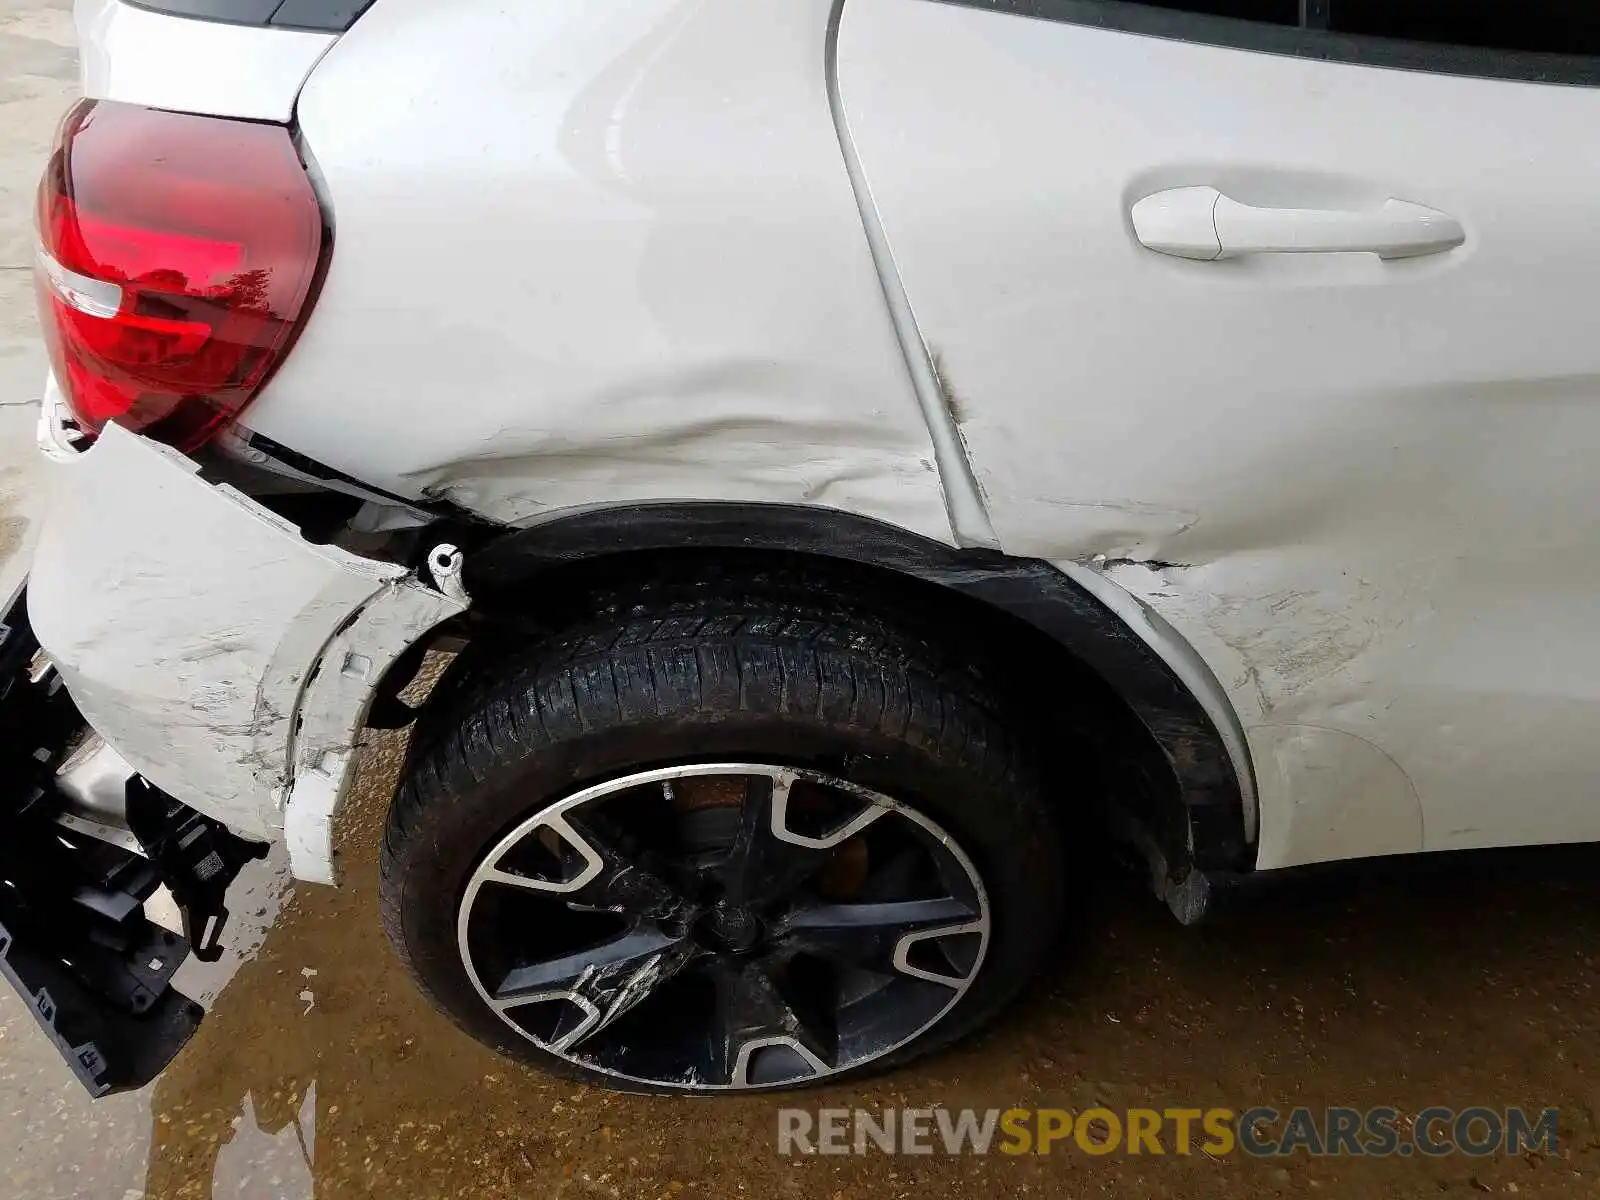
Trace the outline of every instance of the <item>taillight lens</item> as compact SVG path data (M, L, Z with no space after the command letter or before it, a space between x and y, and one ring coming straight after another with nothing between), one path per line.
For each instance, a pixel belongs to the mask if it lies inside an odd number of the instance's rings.
M39 190L37 283L41 320L58 384L82 429L92 437L110 420L186 450L196 448L237 415L265 383L291 345L318 282L327 241L322 208L286 127L167 112L106 101L83 101L67 115Z

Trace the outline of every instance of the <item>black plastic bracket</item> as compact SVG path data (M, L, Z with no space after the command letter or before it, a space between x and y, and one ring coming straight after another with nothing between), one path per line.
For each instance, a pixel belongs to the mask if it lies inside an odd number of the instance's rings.
M152 1081L189 1041L204 1015L202 1008L172 986L172 977L196 946L196 957L213 958L221 951L215 937L227 915L221 899L243 863L265 852L140 781L138 802L128 807L146 854L89 837L56 822L66 801L55 785L55 772L85 730L85 723L58 676L42 658L27 617L25 592L16 594L0 625L0 976L20 993L39 1024L92 1097L138 1088ZM161 929L146 917L143 904L165 883L185 913L189 938Z
M171 891L182 915L185 935L197 960L216 961L222 954L220 935L229 915L223 898L244 864L265 856L266 845L246 841L135 776L127 783L127 814L129 826L148 854L161 879Z
M158 992L141 986L142 1005L116 1006L85 984L79 971L60 962L60 940L21 938L4 920L0 920L0 975L21 994L30 1011L91 1096L98 1097L143 1086L155 1078L190 1039L204 1015L202 1008L162 981ZM161 963L167 976L187 956L188 947L181 937L151 928L129 962Z

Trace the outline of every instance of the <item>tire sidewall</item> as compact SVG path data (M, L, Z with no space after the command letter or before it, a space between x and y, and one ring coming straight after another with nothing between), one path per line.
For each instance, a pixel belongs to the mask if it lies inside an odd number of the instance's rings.
M872 731L821 727L812 719L765 714L703 712L671 719L622 724L538 748L516 761L496 761L475 776L466 773L464 756L433 753L412 771L402 788L417 786L417 771L437 770L446 761L457 769L441 771L435 789L452 796L452 804L426 806L423 822L384 863L383 900L391 931L403 941L403 953L434 1001L477 1039L544 1069L635 1092L678 1092L580 1068L517 1035L485 1004L460 961L456 922L468 880L490 849L516 825L580 789L651 768L713 762L744 762L817 769L882 793L932 819L950 835L973 862L990 900L991 930L983 967L964 995L932 1028L888 1056L819 1080L828 1082L888 1068L958 1039L982 1023L1018 991L1047 949L1061 912L1061 852L1048 815L1036 799L1037 789L937 757L926 748Z

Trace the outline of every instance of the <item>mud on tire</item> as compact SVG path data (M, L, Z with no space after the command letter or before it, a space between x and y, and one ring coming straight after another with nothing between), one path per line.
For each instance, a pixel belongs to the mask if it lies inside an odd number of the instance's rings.
M381 859L381 918L402 962L433 1002L473 1037L503 1052L559 1074L634 1091L680 1091L673 1083L598 1070L578 1052L552 1053L501 1018L474 984L459 949L458 917L468 884L490 847L542 809L589 786L654 768L708 762L781 764L879 793L908 806L955 842L980 876L988 907L987 951L959 999L917 1037L827 1078L896 1066L959 1039L991 1018L1031 976L1051 942L1062 909L1062 857L1052 816L1043 802L1028 747L1011 738L1004 697L993 693L975 664L952 660L935 638L911 634L881 616L793 580L766 578L732 584L662 583L606 596L515 653L480 655L418 722L412 755L388 818Z

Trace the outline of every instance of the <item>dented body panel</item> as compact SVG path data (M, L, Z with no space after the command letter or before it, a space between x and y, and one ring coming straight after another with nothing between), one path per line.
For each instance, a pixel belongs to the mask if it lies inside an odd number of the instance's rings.
M308 543L292 527L230 488L206 483L192 460L112 425L93 447L74 460L55 464L54 497L31 569L29 607L37 635L88 722L155 786L243 835L266 841L283 837L286 804L296 814L334 803L348 780L356 739L376 681L397 655L432 625L465 607L420 584L403 567ZM309 877L331 876L328 850L314 842L295 865Z
M290 360L246 416L249 427L366 482L407 498L445 498L482 516L518 525L600 505L680 499L816 504L860 513L948 543L952 537L928 431L891 322L833 125L823 61L832 0L753 5L741 0L638 0L602 5L381 0L323 58L299 96L298 123L335 215L337 246L319 303ZM373 87L372 64L382 63L385 87Z
M1409 851L1600 839L1590 746L1600 717L1600 574L1591 515L1600 508L1600 357L1587 302L1600 261L1590 230L1600 167L1591 150L1600 90L1292 58L1021 16L1003 6L848 0L839 37L839 88L851 134L906 293L958 407L959 424L1002 549L1093 571L1160 615L1209 665L1246 732L1260 795L1260 867ZM1158 189L1210 184L1249 204L1354 209L1396 196L1446 211L1466 228L1466 245L1422 258L1388 262L1372 254L1261 254L1224 262L1186 262L1139 245L1129 206Z
M1021 16L1007 6L908 0L633 0L605 5L380 0L336 42L159 17L110 0L82 0L92 95L294 122L336 233L321 297L293 352L244 417L251 431L392 498L447 504L533 536L602 510L627 515L704 501L851 514L951 546L1052 563L1158 657L1224 750L1247 841L1260 868L1418 850L1600 839L1587 750L1600 710L1596 559L1587 520L1600 494L1585 448L1600 441L1600 350L1587 327L1587 295L1600 264L1589 230L1600 91L1296 59ZM223 546L215 555L144 563L139 502L89 536L101 559L74 596L66 535L47 542L35 586L41 634L100 731L163 788L260 836L286 835L303 878L332 877L328 830L373 683L409 642L464 605L388 566L302 543L261 510L117 436L90 454L153 483L159 502L205 493L184 527ZM1202 263L1149 252L1135 238L1130 205L1157 189L1217 185L1255 205L1358 208L1400 195L1458 218L1467 241L1447 254L1391 261L1365 254L1265 255ZM174 23L236 65L239 87L159 75L149 21ZM58 524L88 527L94 504L77 495Z

